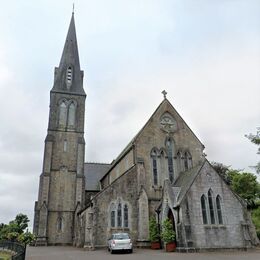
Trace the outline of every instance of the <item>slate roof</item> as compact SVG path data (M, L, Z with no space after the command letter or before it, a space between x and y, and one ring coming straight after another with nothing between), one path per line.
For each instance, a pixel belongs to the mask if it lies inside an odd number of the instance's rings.
M174 183L173 186L177 187L181 187L177 200L177 204L180 204L182 200L188 191L196 177L200 171L203 166L205 162L201 165L199 165L185 172L181 173Z
M90 162L84 164L84 168L85 184L85 190L92 191L99 191L99 182L109 169L110 169L111 165L112 164L98 163L90 163Z

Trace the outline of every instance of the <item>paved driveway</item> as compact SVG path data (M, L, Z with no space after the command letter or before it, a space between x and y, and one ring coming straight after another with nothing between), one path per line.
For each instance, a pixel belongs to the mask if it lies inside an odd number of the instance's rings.
M86 251L82 249L71 247L28 247L27 249L26 260L122 260L120 259L127 260L169 260L221 260L260 260L260 250L258 249L246 252L242 251L228 252L220 252L198 253L167 253L162 250L136 249L134 250L133 254L115 254L111 255L109 252L104 249L93 251Z

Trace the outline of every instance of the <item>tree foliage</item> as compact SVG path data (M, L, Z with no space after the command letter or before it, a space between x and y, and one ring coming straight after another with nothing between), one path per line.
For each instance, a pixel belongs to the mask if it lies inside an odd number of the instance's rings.
M0 240L18 241L21 242L25 243L33 241L34 237L31 233L27 231L25 233L25 230L28 226L29 220L27 216L28 215L21 214L21 213L16 216L14 220L10 221L9 224L0 223Z
M235 192L241 197L245 200L246 200L248 204L252 205L257 199L260 199L260 184L258 183L257 178L254 174L233 169L220 163L215 162L211 162L213 167L219 174L228 185L230 185L231 189Z
M257 154L260 154L260 127L258 127L257 130L256 134L254 134L250 133L249 135L245 135L250 141L258 146L258 150ZM256 166L253 166L256 170L257 173L260 174L260 162L258 162Z

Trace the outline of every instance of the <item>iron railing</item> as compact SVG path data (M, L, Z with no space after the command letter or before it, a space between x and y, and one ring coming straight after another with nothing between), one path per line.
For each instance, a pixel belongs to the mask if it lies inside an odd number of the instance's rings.
M15 254L13 255L12 256L11 260L25 260L26 249L26 245L21 244L16 242L8 241L0 241L0 250L8 250Z

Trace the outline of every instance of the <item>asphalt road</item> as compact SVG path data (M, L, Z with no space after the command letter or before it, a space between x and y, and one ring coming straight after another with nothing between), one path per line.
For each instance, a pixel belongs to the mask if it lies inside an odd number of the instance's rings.
M71 247L27 247L26 260L122 260L120 259L127 260L168 260L220 260L260 260L260 249L253 250L247 251L218 252L198 253L167 253L163 250L138 249L134 249L133 254L119 253L111 255L109 252L104 249L101 249L93 251L86 251L82 249Z

